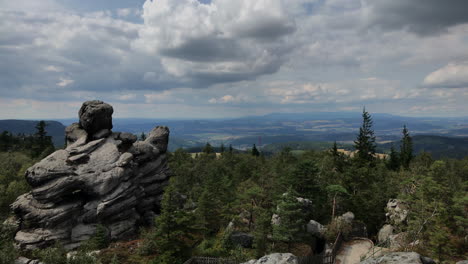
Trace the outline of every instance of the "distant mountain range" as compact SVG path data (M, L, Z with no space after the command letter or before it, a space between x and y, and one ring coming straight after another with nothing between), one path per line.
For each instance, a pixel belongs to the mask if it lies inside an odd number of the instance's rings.
M36 133L36 126L39 121L23 120L0 120L0 133L4 131L8 131L15 135L20 134L31 135ZM52 136L53 143L56 147L60 147L64 145L65 140L64 135L65 126L61 123L57 121L46 121L46 127L47 135Z
M270 148L277 149L283 144L294 142L316 142L308 144L322 147L328 144L318 144L317 142L331 142L336 141L344 146L352 145L362 121L361 113L355 112L316 112L312 113L276 113L260 116L252 116L230 119L173 120L165 119L113 118L114 131L130 132L139 135L143 132L147 133L157 125L164 125L169 127L171 131L169 149L172 151L180 147L185 148L199 148L209 142L214 146L218 146L222 144L226 146L232 145L235 149L250 149L254 143L261 148L265 148L271 144ZM425 150L430 150L427 144L437 144L439 149L443 148L445 143L449 143L453 140L462 140L459 144L464 145L463 137L468 137L468 117L452 118L405 117L388 114L372 114L377 141L385 148L387 143L400 140L403 125L407 125L412 136L426 135L437 136L441 138L453 138L442 143L434 138L420 141ZM14 133L34 133L36 121L12 120L2 120L0 124L0 130L10 130ZM62 119L58 122L49 121L48 133L53 136L55 145L62 145L64 136L64 126L78 121L76 119Z

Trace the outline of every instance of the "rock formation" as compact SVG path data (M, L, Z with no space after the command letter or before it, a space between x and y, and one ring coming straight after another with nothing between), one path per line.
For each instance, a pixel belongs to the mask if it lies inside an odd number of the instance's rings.
M122 239L130 237L137 231L140 224L150 224L158 212L163 190L167 184L169 175L166 156L169 133L168 127L155 127L149 134L145 141L137 141L137 137L129 133L111 132L113 107L101 101L89 101L84 103L79 112L79 123L75 123L66 128L67 147L50 155L28 169L25 176L32 189L29 193L20 196L11 206L20 222L20 230L16 233L15 240L22 249L42 248L53 244L57 241L69 249L77 248L82 241L89 239L95 232L97 225L106 227L110 239Z
M299 263L296 257L293 255L289 253L274 253L269 255L268 255L261 258L257 260L251 260L241 264L295 264Z
M368 259L359 263L363 264L431 264L435 263L432 259L425 257L422 256L415 252L393 252L395 253L390 253L385 255Z
M408 211L408 207L406 203L400 200L396 199L390 199L387 204L386 209L386 214L387 224L380 229L378 233L378 240L379 244L388 246L393 249L404 247L408 243L407 238L407 233L401 231L406 228L407 222Z

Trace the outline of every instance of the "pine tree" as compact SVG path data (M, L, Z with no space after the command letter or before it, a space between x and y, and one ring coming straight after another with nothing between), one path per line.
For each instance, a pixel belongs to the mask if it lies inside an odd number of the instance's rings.
M204 153L206 154L210 154L214 152L212 147L210 143L208 142L207 142L203 150Z
M180 204L181 202L173 186L169 185L165 190L161 206L162 208L161 214L156 219L155 249L160 253L157 259L157 263L165 263L169 264L176 263L181 263L187 259L190 255L190 247L187 243L192 239L191 233L195 230L192 228L193 220L191 213L187 212L180 208Z
M280 220L279 224L273 226L273 240L279 241L287 243L288 247L288 251L290 251L292 243L300 240L300 239L304 233L304 227L306 223L305 218L302 211L302 206L297 200L297 193L291 188L289 188L288 192L282 195L281 199L278 205Z
M146 140L147 137L145 133L143 131L140 135L140 140L142 141Z
M291 186L295 192L297 192L299 197L311 199L318 195L319 195L318 176L319 170L315 163L311 161L302 161L295 165L292 171L292 174L287 176L284 180L286 186Z
M391 147L389 157L387 164L388 169L395 171L396 171L399 169L400 165L400 159L398 151L397 153L393 145L392 143Z
M355 144L355 148L357 151L357 157L359 161L364 162L373 162L375 159L376 145L374 132L372 128L373 123L371 115L364 108L362 116L363 117L363 121L362 125L359 130L359 134L357 138L354 142Z
M35 143L33 149L33 156L37 157L41 155L42 154L44 156L53 152L54 151L54 147L50 136L47 136L46 127L47 126L46 122L41 120L37 123L36 127L35 127L37 131L34 135ZM43 153L46 151L47 149L47 153Z
M233 148L231 144L229 146L229 153L232 154L233 152Z
M344 154L339 152L338 149L336 141L334 141L334 143L331 149L330 148L330 153L333 159L333 165L336 171L339 172L343 172L346 160L345 162L345 159Z
M401 142L400 157L401 155L401 165L406 169L408 169L411 161L413 158L413 152L412 139L406 126L407 125L405 125L402 132L403 136Z
M333 157L339 157L340 153L338 151L337 144L335 140L331 150L331 153Z
M256 147L255 143L254 145L253 143L252 154L252 155L257 157L260 156L260 153Z

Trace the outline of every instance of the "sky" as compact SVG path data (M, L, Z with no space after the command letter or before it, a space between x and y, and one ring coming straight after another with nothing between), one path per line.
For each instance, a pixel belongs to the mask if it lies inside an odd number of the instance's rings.
M113 104L115 117L164 118L227 118L282 112L322 112L359 111L365 106L370 113L388 113L407 116L468 116L468 1L463 0L235 0L16 0L0 0L0 119L51 119L75 117L83 101L97 99Z

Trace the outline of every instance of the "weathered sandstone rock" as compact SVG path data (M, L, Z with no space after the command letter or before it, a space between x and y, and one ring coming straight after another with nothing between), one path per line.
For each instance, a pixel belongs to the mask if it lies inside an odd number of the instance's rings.
M157 127L151 131L146 140L136 142L136 136L128 133L112 133L112 106L100 101L84 102L80 110L80 123L73 124L67 128L67 140L69 144L65 149L56 151L28 169L26 173L27 182L31 185L32 191L20 196L11 206L20 222L20 229L16 234L16 242L21 248L32 249L52 245L57 241L70 249L78 247L82 241L89 239L94 234L97 225L102 225L108 230L110 239L121 239L129 237L136 233L140 225L151 223L158 212L164 188L168 183L169 174L166 155L169 132L168 127Z

